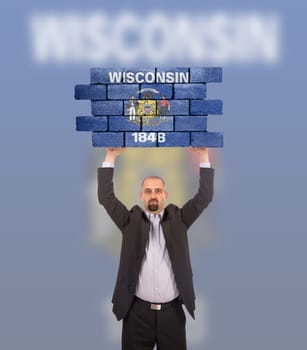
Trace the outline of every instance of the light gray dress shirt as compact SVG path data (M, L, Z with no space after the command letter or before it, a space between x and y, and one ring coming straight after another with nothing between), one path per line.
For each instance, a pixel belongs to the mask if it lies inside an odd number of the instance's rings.
M155 303L162 303L170 301L176 298L179 294L174 275L168 251L166 245L164 236L160 222L163 215L163 211L157 215L146 213L148 218L150 221L150 226L149 239L147 243L145 254L142 264L136 289L135 295L143 300Z

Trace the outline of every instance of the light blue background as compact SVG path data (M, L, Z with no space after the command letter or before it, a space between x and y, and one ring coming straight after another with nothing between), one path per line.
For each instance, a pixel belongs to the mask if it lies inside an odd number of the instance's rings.
M78 11L98 10L114 14L125 8L147 14L152 9L187 12L224 10L228 12L253 10L278 13L282 19L282 36L283 50L279 64L271 66L261 64L246 66L235 64L224 65L223 84L217 84L213 89L215 96L224 100L224 117L216 121L216 129L225 133L225 148L218 151L217 173L221 173L223 186L218 192L212 209L219 231L215 243L192 256L197 287L206 297L210 305L210 335L204 344L197 344L192 348L216 350L303 349L307 347L306 330L307 301L306 260L306 177L306 72L306 5L302 2L281 1L274 3L263 1L252 1L247 6L245 1L169 2L164 1L124 3L118 0L103 4L99 2L54 1L48 5L35 1L18 2L14 0L0 5L1 21L1 124L0 151L1 155L0 186L1 209L0 238L0 348L4 350L107 349L117 349L118 345L109 343L106 326L99 310L99 303L104 297L109 298L113 287L117 266L117 257L105 248L96 248L88 241L87 203L84 197L84 190L89 174L97 171L90 160L103 158L103 151L90 148L90 135L74 132L75 115L89 112L89 105L73 100L73 85L89 82L89 65L37 65L32 59L30 50L28 20L33 11Z

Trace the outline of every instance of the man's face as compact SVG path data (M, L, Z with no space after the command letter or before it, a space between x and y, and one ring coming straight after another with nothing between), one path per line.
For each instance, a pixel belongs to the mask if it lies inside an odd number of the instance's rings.
M158 178L152 178L148 177L150 178L145 179L140 192L140 198L142 201L145 209L150 212L154 214L161 212L164 208L165 202L168 196L168 194L165 189L163 182Z

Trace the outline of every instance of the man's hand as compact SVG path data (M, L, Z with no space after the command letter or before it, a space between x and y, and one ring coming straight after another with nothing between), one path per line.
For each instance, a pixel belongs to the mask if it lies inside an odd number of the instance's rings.
M104 162L113 163L115 163L116 158L121 154L126 151L126 148L124 147L122 148L107 148L106 151Z
M199 162L201 163L206 162L210 162L209 157L209 152L208 148L204 147L188 147L189 151L193 152L198 154L199 158Z

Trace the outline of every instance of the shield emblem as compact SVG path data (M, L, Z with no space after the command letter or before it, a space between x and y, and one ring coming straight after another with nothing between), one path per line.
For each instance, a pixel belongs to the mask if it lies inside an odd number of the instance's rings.
M138 109L137 114L140 116L149 116L153 117L157 115L156 100L138 100Z
M152 115L153 111L153 106L150 104L145 104L144 107L144 114L147 115Z

